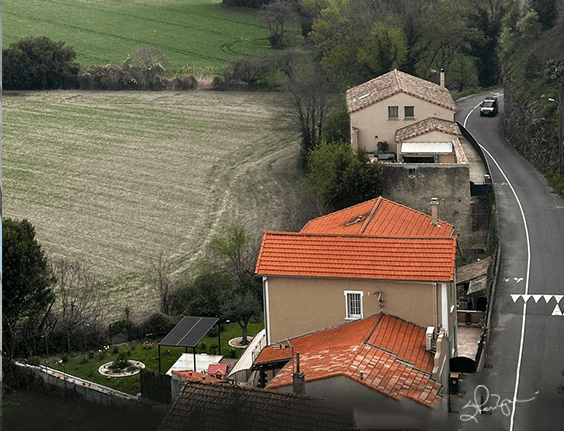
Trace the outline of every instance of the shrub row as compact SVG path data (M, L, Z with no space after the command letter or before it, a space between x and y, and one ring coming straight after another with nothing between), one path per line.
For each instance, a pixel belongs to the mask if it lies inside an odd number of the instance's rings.
M187 67L184 71L185 74L170 78L166 76L168 60L162 56L159 49L151 46L139 48L121 66L111 65L95 65L83 69L75 61L77 53L71 46L65 46L64 42L52 42L47 36L46 37L24 38L2 50L3 61L2 68L4 90L38 90L61 89L102 90L112 91L123 90L148 90L152 91L173 90L180 91L197 90L198 82ZM278 63L269 56L246 53L228 62L223 72L224 79L218 76L214 76L211 88L215 90L237 89L242 86L253 88L265 85L279 67Z
M194 90L198 88L198 83L194 76L178 76L171 80L165 76L166 71L162 66L156 65L148 68L144 68L137 66L128 66L120 67L112 65L106 66L91 66L90 68L81 70L78 75L78 88L82 90L150 90L154 91L171 90Z
M139 55L151 56L149 63L141 61L147 58L135 59L128 58L121 67L113 65L99 66L92 66L85 69L75 62L77 52L70 46L65 46L65 42L53 42L47 37L35 37L31 38L23 38L2 50L2 66L3 90L38 90L61 89L104 90L194 90L198 88L198 83L193 75L179 76L172 78L166 77L166 70L161 64L157 62L154 51L159 52L157 48L139 54L140 48L135 53ZM216 90L221 85L221 81L214 80Z
M146 320L139 322L134 322L129 319L127 314L125 319L114 322L109 325L108 334L110 338L120 335L125 336L128 341L136 339L141 339L147 336L154 337L158 337L165 336L178 323L176 319L159 312L157 312L150 315Z

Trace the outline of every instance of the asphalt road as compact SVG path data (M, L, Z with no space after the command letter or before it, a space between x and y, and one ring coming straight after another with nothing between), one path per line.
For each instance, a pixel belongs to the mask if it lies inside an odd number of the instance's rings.
M504 111L503 92L499 90L467 98L458 102L456 119L468 129L485 150L494 183L501 241L501 261L492 319L492 332L485 362L487 368L475 375L465 375L461 385L462 391L457 402L457 428L466 430L559 431L564 429L564 395L558 392L558 387L564 385L564 297L564 201L553 193L543 177L504 140L502 133L502 119ZM481 117L476 107L483 98L494 93L498 94L500 109L496 117ZM484 404L483 415L476 406Z

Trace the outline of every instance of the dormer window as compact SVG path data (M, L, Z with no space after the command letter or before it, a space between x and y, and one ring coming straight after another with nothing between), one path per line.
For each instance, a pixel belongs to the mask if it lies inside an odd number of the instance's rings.
M398 106L388 106L388 119L391 120L395 120L399 119L399 111Z

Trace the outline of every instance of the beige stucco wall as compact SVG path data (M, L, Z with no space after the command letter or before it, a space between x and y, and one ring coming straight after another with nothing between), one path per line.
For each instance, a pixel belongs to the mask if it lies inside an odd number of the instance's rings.
M386 141L389 145L389 152L397 152L395 140L395 132L399 129L430 117L435 117L451 121L454 121L454 111L422 100L406 94L400 93L354 113L350 114L351 131L351 135L354 135L356 129L358 129L357 138L358 145L362 146L368 151L376 151L378 141ZM399 120L388 120L388 106L398 106ZM414 106L414 119L404 119L404 106Z
M402 142L451 142L456 136L446 133L438 131L432 131L412 138L406 139Z
M439 163L454 163L456 162L454 152L453 154L443 155L439 155Z
M346 312L345 291L363 291L363 317L382 311L407 320L422 326L440 326L442 320L440 284L418 282L420 283L368 280L327 279L288 277L267 277L265 287L269 298L265 301L268 337L268 343L270 344L346 322ZM377 288L382 292L383 308L380 307Z

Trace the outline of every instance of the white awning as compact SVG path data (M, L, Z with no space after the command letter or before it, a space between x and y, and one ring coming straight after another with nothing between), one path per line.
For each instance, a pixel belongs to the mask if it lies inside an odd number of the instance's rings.
M401 144L401 153L405 155L406 154L428 155L445 154L453 154L453 144L450 142L406 142Z

